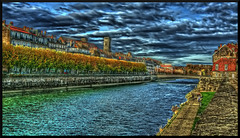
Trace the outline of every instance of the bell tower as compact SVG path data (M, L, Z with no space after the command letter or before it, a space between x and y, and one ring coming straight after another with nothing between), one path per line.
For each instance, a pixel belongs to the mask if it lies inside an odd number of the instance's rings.
M104 37L104 42L103 51L107 52L111 52L111 38L109 37Z

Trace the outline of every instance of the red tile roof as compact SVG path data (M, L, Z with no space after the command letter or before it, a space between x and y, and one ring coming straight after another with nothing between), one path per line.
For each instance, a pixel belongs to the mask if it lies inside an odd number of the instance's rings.
M15 31L16 31L28 34L34 35L37 36L35 34L31 33L30 33L26 31L21 28L13 26L12 27L11 25L10 30Z
M238 44L230 44L230 43L226 45L232 50L233 47L234 51L234 52L238 52Z
M162 67L172 67L172 65L159 65Z

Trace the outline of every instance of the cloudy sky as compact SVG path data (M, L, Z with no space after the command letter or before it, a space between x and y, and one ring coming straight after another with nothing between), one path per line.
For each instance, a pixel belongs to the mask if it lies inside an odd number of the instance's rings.
M218 47L220 43L225 44L231 42L237 43L238 21L237 2L231 2L212 3L204 2L189 2L185 3L173 2L169 3L163 2L128 2L124 3L114 2L110 3L104 2L93 2L89 3L85 2L12 2L2 4L2 19L7 21L7 25L10 21L14 21L14 26L20 27L27 26L35 29L46 30L48 34L52 34L58 36L67 36L75 38L88 37L89 42L96 44L99 48L103 49L103 37L108 36L112 37L112 51L125 53L129 51L135 56L140 57L148 57L162 61L164 63L170 63L177 66L184 66L188 63L197 64L212 64L212 55L214 51Z

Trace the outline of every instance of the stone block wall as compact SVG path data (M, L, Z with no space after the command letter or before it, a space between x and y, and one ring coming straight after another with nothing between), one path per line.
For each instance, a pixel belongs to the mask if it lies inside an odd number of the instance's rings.
M237 136L238 134L238 95L235 89L225 81L223 81L223 82L215 94L208 106L200 117L200 119L197 123L195 128L192 133L193 136Z
M151 80L151 77L149 76L111 76L107 77L36 77L32 78L26 77L27 78L22 77L18 78L3 78L2 83L2 90L13 90L35 88L49 88L58 87L75 86L88 85L95 84L99 84L118 83L132 82L141 81L146 81Z
M223 80L223 78L218 78L214 77L216 78L208 77L201 77L199 80L199 82L197 86L197 90L200 92L208 91L209 92L214 92L218 90L216 89L218 89L220 85Z

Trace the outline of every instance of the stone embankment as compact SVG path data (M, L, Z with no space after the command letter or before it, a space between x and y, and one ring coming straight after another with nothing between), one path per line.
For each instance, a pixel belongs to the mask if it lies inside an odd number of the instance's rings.
M21 90L34 89L38 88L45 89L60 87L69 87L80 86L91 87L94 85L102 86L101 85L105 86L106 84L110 85L111 84L115 85L122 84L130 84L136 82L141 82L150 81L152 77L148 76L108 76L102 77L96 76L98 77L35 77L31 78L29 77L9 78L3 78L2 83L2 89L4 94L8 91L15 90Z
M238 134L238 95L236 89L225 80L221 83L219 88L216 92L213 98L206 109L204 111L196 125L196 128L193 130L192 135L195 136L237 136Z
M238 85L237 78L233 79L225 78L213 78L201 77L198 86L187 95L193 94L195 98L189 98L187 102L179 112L176 117L169 126L164 128L160 134L160 136L191 136L189 135L198 136L216 136L214 135L237 136L238 134ZM199 104L196 99L197 98L196 94L200 92L207 92L211 92L216 91L215 95L204 111L200 117L200 121L197 122L194 130L192 130L194 120L197 114L199 108Z
M160 135L161 136L190 136L195 117L197 113L199 106L199 104L197 100L197 97L195 89L190 92L194 95L194 99L193 97L190 97L183 107L181 108L176 117L171 124L167 127L165 127Z
M220 84L223 80L222 78L217 78L205 77L201 77L199 80L199 82L197 86L197 91L202 92L206 92L204 91L211 92L217 92L215 91L219 88Z

